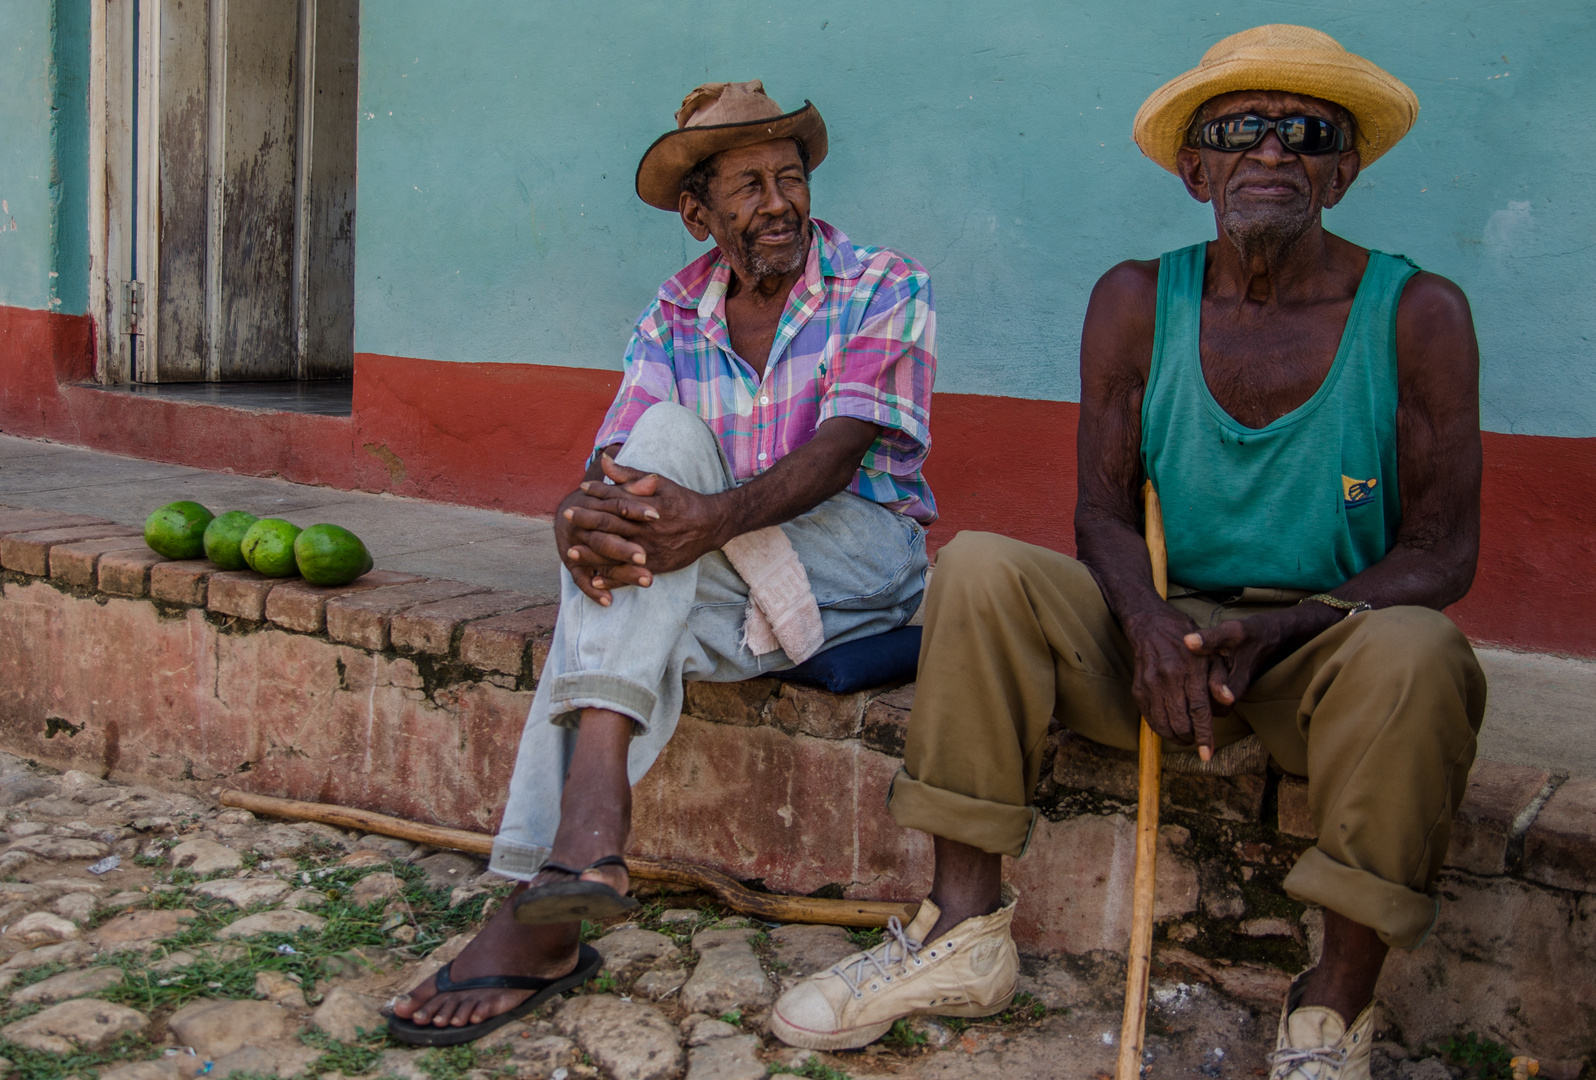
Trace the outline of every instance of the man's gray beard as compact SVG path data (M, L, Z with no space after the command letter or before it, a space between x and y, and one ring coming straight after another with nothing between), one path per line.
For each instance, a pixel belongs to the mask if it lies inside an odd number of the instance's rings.
M806 222L803 232L802 243L795 245L790 255L777 260L767 259L756 251L747 237L739 237L742 259L749 275L755 280L786 275L804 264L807 257L811 239L810 225Z
M1319 219L1321 208L1311 195L1291 204L1263 207L1244 217L1228 203L1221 220L1222 229L1239 254L1243 265L1250 265L1260 257L1266 266L1276 266Z

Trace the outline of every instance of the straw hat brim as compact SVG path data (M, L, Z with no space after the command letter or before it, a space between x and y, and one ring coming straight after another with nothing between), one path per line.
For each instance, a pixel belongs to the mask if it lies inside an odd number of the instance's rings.
M637 194L646 204L672 212L678 211L682 178L699 162L722 151L790 137L802 141L809 156L809 168L817 167L825 158L828 148L826 127L817 109L807 99L802 109L761 120L677 129L663 135L650 146L641 159L635 181Z
M1412 128L1420 108L1417 98L1407 86L1369 61L1350 53L1329 56L1324 50L1268 48L1249 55L1244 52L1182 74L1153 93L1139 109L1133 126L1135 140L1145 155L1170 172L1177 173L1177 151L1185 142L1187 130L1200 105L1214 97L1237 91L1280 91L1319 98L1339 104L1353 114L1358 130L1355 146L1364 169L1387 152Z

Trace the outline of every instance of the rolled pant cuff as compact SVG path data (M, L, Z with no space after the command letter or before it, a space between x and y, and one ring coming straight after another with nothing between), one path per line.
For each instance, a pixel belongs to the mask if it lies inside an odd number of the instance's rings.
M1315 847L1305 851L1283 882L1284 891L1294 899L1323 906L1359 924L1373 929L1388 946L1407 949L1417 948L1428 935L1438 916L1439 904L1435 898L1342 864Z
M495 836L489 863L489 868L492 872L511 879L526 882L531 881L552 853L548 848L524 845Z
M916 780L900 767L893 780L888 797L889 809L899 826L919 830L992 853L1020 857L1028 848L1038 814L1035 808L994 802L939 789Z
M631 717L637 725L634 735L646 730L657 701L657 695L653 689L620 676L599 672L573 672L557 676L550 683L550 721L558 726L575 727L577 714L584 708L603 708Z

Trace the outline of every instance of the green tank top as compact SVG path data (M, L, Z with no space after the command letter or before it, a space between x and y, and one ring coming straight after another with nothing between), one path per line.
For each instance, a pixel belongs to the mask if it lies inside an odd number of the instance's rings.
M1396 444L1397 372L1394 322L1403 287L1418 268L1407 258L1371 251L1331 368L1317 391L1304 404L1260 429L1245 427L1225 412L1211 394L1202 371L1199 336L1206 244L1201 243L1161 256L1152 362L1142 409L1141 462L1163 505L1171 580L1205 591L1230 591L1249 586L1323 591L1332 589L1384 557L1394 543L1400 517Z

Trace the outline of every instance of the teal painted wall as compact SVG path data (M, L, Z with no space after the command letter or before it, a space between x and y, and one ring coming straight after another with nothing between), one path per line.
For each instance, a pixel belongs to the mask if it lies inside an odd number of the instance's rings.
M87 301L87 97L89 0L0 0L0 304L83 314Z
M814 2L795 6L703 0L688 18L680 5L639 0L582 6L497 0L458 5L386 0L362 11L356 347L362 351L442 359L617 367L630 324L662 279L698 252L675 218L640 204L631 187L636 162L689 87L706 80L760 78L788 109L812 98L827 117L833 154L815 176L814 210L861 241L898 247L931 268L940 308L941 390L1054 399L1076 398L1078 331L1091 284L1109 265L1213 236L1212 214L1134 148L1130 121L1143 98L1227 33L1280 18L1305 18L1409 82L1424 107L1414 133L1366 174L1329 224L1354 242L1402 253L1462 284L1472 299L1484 353L1484 418L1492 431L1596 436L1596 186L1589 166L1596 127L1596 7L1587 0L1281 4L1263 0L1126 3Z

